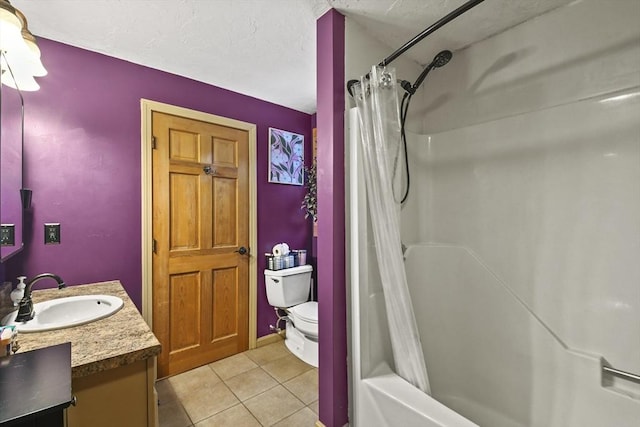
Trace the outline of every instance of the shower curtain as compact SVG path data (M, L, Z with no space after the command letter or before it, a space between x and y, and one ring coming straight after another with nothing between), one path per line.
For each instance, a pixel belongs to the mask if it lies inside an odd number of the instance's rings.
M400 120L395 70L374 66L370 74L370 80L362 77L359 84L355 86L354 97L356 101L361 133L368 204L371 218L377 258L383 288L393 353L397 374L426 393L431 394L421 345L407 283L401 246L399 216L401 205L394 200L393 188L394 174L391 170L398 159L400 147Z

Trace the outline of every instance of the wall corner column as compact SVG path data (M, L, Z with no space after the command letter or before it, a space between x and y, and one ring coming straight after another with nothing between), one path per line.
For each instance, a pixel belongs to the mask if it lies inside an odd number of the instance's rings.
M333 9L318 19L317 24L317 124L318 146L317 156L318 168L318 272L319 330L319 421L327 427L340 427L348 422L347 355L346 279L345 272L345 148L344 125L345 91L345 17Z

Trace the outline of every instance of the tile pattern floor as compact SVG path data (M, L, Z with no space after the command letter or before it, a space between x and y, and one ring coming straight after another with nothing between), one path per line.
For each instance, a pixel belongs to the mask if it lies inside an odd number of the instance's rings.
M263 426L290 427L313 427L318 417L318 370L298 359L284 346L284 340L227 358L157 382L156 386L159 400L159 427L258 427Z

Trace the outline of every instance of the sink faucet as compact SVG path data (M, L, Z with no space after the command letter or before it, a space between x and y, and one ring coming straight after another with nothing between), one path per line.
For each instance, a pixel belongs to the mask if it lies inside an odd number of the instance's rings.
M48 278L54 279L58 284L58 289L63 289L66 285L62 279L57 275L50 273L44 273L35 276L27 282L24 292L24 295L19 304L19 309L15 322L26 322L34 318L33 303L31 297L32 288L34 284L43 279Z

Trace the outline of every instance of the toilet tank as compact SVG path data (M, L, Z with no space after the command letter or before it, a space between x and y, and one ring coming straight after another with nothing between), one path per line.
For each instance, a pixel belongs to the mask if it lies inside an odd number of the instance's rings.
M278 270L264 270L266 291L268 301L271 306L284 308L293 306L307 301L309 297L312 267L308 265L301 266Z

